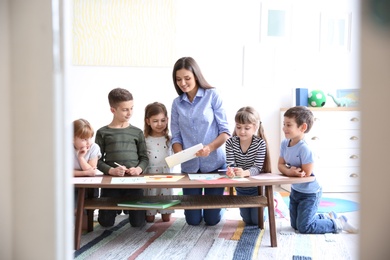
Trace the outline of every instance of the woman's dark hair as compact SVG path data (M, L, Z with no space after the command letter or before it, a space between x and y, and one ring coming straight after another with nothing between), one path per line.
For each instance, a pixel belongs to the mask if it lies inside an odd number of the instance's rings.
M181 69L185 69L190 71L193 73L198 86L202 88L207 89L213 88L206 80L203 75L198 65L195 60L191 57L182 57L174 64L172 76L173 76L173 82L176 90L178 94L179 95L183 94L183 92L177 84L176 79L176 72Z

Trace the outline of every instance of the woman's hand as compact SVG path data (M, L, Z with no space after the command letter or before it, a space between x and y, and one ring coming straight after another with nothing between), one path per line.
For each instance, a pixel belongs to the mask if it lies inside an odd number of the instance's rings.
M207 145L205 146L201 149L198 151L197 150L196 156L201 157L206 157L210 155L211 151L210 147Z

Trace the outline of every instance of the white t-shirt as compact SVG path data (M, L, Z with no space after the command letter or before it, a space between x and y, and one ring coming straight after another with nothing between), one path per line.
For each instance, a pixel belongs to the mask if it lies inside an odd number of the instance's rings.
M92 143L90 148L86 154L85 153L84 158L88 161L92 159L97 158L99 159L101 157L101 153L99 145L95 143ZM74 150L74 170L82 170L82 169L77 156L77 152L78 151Z

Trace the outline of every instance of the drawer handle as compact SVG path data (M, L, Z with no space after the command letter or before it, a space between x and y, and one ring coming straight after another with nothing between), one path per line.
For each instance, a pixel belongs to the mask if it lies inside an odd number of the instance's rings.
M352 122L359 122L359 119L355 117L354 117L349 120Z
M320 140L318 139L320 138L315 136L310 139L312 140Z
M351 139L349 140L359 140L359 138L355 136L353 136L349 138Z
M358 176L358 174L354 173L352 173L352 175L351 173L349 177L353 178L357 178Z
M351 154L350 159L357 159L360 158L356 155L352 155Z

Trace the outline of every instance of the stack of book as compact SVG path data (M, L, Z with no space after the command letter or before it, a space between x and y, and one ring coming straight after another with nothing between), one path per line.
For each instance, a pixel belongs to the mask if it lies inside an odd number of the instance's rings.
M149 199L145 198L139 200L122 202L117 204L118 206L129 207L139 208L158 209L163 209L168 208L174 205L180 204L182 202L179 200L167 200L161 199L163 200Z

